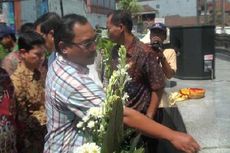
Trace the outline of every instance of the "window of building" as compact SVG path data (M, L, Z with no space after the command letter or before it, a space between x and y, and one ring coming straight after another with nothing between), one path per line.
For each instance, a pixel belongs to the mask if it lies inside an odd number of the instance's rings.
M108 9L115 9L115 2L116 4L115 0L91 0L91 4L95 6L96 6Z
M116 4L115 0L89 0L91 1L86 1L88 2L87 4L90 8L90 12L92 13L107 14L113 10L115 10L115 4Z
M157 4L156 7L158 10L160 8L160 4Z

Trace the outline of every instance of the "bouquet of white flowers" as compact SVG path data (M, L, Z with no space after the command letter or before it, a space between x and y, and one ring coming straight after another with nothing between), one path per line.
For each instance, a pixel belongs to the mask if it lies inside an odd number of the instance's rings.
M101 152L101 148L94 143L86 143L82 146L77 148L74 152L75 153L100 153Z
M103 121L104 113L103 115L102 108L100 107L93 107L89 109L86 116L77 124L77 128L80 129L80 133L81 131L84 135L87 142L97 142L97 144L103 143L101 142L103 141L102 139L105 130L103 124L101 124Z
M121 46L118 53L119 57L119 62L118 67L117 65L118 70L114 71L109 79L109 83L106 89L106 96L104 102L102 106L98 108L93 108L89 109L86 116L76 125L80 132L82 132L85 137L87 143L77 149L79 153L106 153L121 152L123 153L127 152L122 149L121 144L123 140L123 134L124 130L123 125L123 108L126 101L128 97L127 93L124 92L124 87L126 83L130 78L127 72L128 66L126 63L126 50L124 46ZM91 149L85 150L86 146L95 146L91 148L98 148L93 150ZM131 152L142 153L144 149L142 149ZM107 59L112 59L108 57ZM109 68L105 69L108 70ZM106 55L109 56L109 54ZM108 62L110 61L105 61Z

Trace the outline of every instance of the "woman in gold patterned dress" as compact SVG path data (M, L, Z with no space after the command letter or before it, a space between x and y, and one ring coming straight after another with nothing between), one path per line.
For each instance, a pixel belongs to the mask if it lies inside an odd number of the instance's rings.
M11 78L15 88L15 92L17 108L17 118L19 129L17 141L18 147L19 152L26 153L39 153L43 152L43 143L44 135L46 130L45 123L44 100L44 83L40 77L41 75L38 69L44 57L45 48L44 46L45 42L42 36L34 32L29 32L21 35L18 40L19 50L20 55L22 58L21 62L18 65L16 70L11 76Z

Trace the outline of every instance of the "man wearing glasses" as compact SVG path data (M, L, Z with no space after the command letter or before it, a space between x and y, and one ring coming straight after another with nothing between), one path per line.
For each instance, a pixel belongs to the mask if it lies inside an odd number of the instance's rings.
M70 14L63 17L61 25L54 34L54 41L55 47L58 53L56 58L49 68L46 80L46 100L45 104L46 108L48 122L47 123L47 128L48 132L45 138L45 142L44 153L53 153L57 152L61 153L74 152L74 148L83 144L83 137L78 132L76 126L77 124L85 114L87 110L91 107L99 106L105 95L104 94L103 89L96 85L92 79L88 76L89 70L86 66L94 63L94 59L96 55L96 33L92 27L84 17L74 14Z
M48 65L49 67L54 60L55 60L56 56L56 54L54 44L54 32L58 27L60 23L60 17L57 13L51 12L49 12L39 17L34 23L35 31L40 34L42 35L46 42L45 47L46 45L47 54L49 54L48 59Z

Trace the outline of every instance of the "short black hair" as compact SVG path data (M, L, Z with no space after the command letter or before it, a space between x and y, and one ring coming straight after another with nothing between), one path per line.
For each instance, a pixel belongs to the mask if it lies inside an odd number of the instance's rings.
M29 52L30 50L34 48L35 45L41 45L45 44L45 41L43 37L39 34L33 31L31 31L24 33L20 34L18 41L18 48L20 49L24 49Z
M54 30L55 31L58 27L60 23L61 18L57 13L53 12L49 12L41 16L34 22L34 26L35 28L40 25L41 29L41 32L45 34L47 34L52 30Z
M116 10L114 11L109 13L107 16L108 17L112 15L111 21L113 24L118 26L119 24L123 24L127 29L130 34L131 32L133 27L133 23L131 13L129 11L123 10Z
M25 23L20 27L19 33L23 33L31 31L34 31L35 28L33 23L29 22Z
M11 37L11 39L15 42L16 42L16 38L15 33L10 27L5 24L7 23L0 23L0 41L5 37Z
M67 15L66 15L62 18L61 23L59 27L54 33L54 41L56 50L61 54L62 54L62 51L60 50L58 45L60 41L61 41L67 44L73 40L75 36L74 31L73 33L73 28L76 23L81 24L79 25L84 25L88 23L88 20L83 16L75 14L69 14Z
M14 34L10 34L11 39L15 42L17 41L16 35Z

